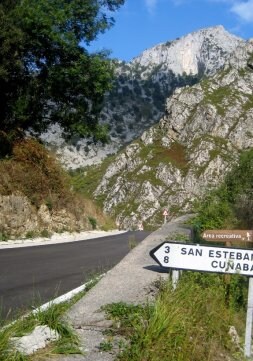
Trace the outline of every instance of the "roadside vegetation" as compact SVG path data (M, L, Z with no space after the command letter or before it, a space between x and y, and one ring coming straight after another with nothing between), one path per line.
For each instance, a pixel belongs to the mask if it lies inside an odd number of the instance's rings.
M101 211L92 201L72 192L69 178L45 149L32 138L27 139L27 134L36 137L56 123L61 125L64 137L68 140L71 136L80 137L87 137L106 142L108 137L106 128L98 123L99 116L105 93L111 88L114 75L114 67L106 50L91 54L88 48L91 41L96 39L98 35L110 29L115 22L111 14L124 4L124 0L81 0L63 1L32 0L16 1L2 0L0 6L0 21L2 25L0 32L0 172L0 196L9 195L25 195L37 211L41 204L45 204L51 212L58 210L72 215L77 223L84 214L87 218L87 228L94 228L98 226L112 227L114 223L104 217ZM5 220L0 220L0 240L6 240L10 236L18 236L18 234L6 227ZM32 231L34 237L41 235ZM80 229L61 229L72 231Z
M79 347L79 338L71 327L63 318L64 313L74 304L86 294L98 281L100 277L93 277L86 285L85 289L76 295L70 300L56 304L52 303L46 310L42 310L39 308L25 316L22 317L10 324L0 320L0 361L33 361L42 360L46 357L49 357L58 354L80 354L82 353ZM34 330L36 326L41 326L43 325L47 326L52 330L56 331L59 335L59 339L50 343L45 349L40 350L31 356L25 355L15 349L13 338L20 337L30 334Z
M96 205L90 198L86 197L77 190L73 188L69 174L60 166L53 155L41 144L33 138L17 141L13 146L13 155L0 160L0 196L19 195L26 196L28 200L34 208L34 211L38 210L42 204L46 205L50 213L64 209L68 214L72 214L77 221L86 217L87 221L87 227L92 229L101 228L105 230L115 228L114 221L103 213L100 207ZM9 236L0 227L0 240L5 240ZM43 234L27 234L27 237L36 236L49 236L48 230L44 230ZM65 230L72 230L66 228Z
M238 165L234 166L232 170L227 174L221 186L206 195L203 201L196 205L196 211L199 215L192 221L196 231L200 232L205 229L217 229L221 228L230 229L253 229L253 149L241 153Z
M246 312L248 278L239 274L231 276L184 271L175 290L171 281L161 283L159 292L154 304L140 305L131 305L119 303L108 305L104 308L109 318L114 320L114 326L111 331L111 335L121 335L125 340L117 359L121 361L201 361L205 360L214 361L228 360L233 361L245 360L243 353ZM205 229L252 229L253 223L253 150L242 152L238 165L233 168L225 178L221 186L208 194L202 202L196 205L196 210L198 214L193 221L196 237L195 241L200 242L200 233ZM109 343L113 344L111 338Z
M116 358L120 361L201 361L205 360L214 361L241 361L245 360L243 353L245 318L247 298L247 276L233 275L229 278L223 275L184 271L175 290L171 281L160 281L157 285L159 291L154 303L138 305L119 303L106 305L103 309L109 318L114 321L112 328L106 331L104 342L100 344L100 350L111 352L114 347L114 337L117 341L119 352ZM226 177L222 185L216 190L211 192L198 207L198 215L193 221L197 238L203 229L211 228L239 228L252 227L252 214L253 194L252 190L253 170L253 150L242 153L238 164ZM33 315L10 328L3 330L0 336L0 361L19 361L36 360L36 358L26 357L18 353L11 353L9 341L14 334L18 335L32 328L36 324L48 324L52 329L56 329L61 335L61 340L51 344L44 352L52 355L57 352L64 353L79 353L78 340L70 328L60 320L70 303L59 306L54 306L43 315Z
M154 304L141 305L129 305L121 303L108 305L104 308L109 318L114 320L114 327L110 333L114 335L121 335L126 339L117 359L121 361L199 361L208 360L212 361L231 360L244 360L241 349L243 342L237 334L242 335L244 327L244 298L238 301L235 293L231 293L228 298L226 291L226 285L222 276L212 275L193 272L184 272L176 289L174 289L171 282L161 284L160 292ZM237 285L237 275L234 281Z

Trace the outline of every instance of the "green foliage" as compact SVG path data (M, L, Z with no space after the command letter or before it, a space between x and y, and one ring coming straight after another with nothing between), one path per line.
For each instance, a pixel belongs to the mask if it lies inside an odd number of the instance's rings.
M39 308L34 312L22 317L8 325L8 324L0 330L0 361L26 361L31 360L31 356L26 356L16 351L11 340L14 337L21 337L32 332L37 325L47 325L52 329L57 331L60 336L59 340L55 341L49 346L51 354L80 354L81 352L79 346L79 340L73 329L63 320L63 316L70 307L78 301L97 283L101 276L94 276L86 284L86 288L81 292L75 295L71 300L56 304L51 304L45 311ZM0 322L1 327L5 322Z
M240 92L236 89L232 88L229 86L218 87L214 87L213 80L206 78L201 81L201 86L203 90L205 95L201 103L205 106L205 105L210 104L214 105L217 111L220 116L224 116L227 108L236 102L241 101ZM229 68L220 70L217 74L218 78L221 81L228 73L232 69Z
M233 206L233 208L235 215L238 220L241 227L252 229L253 227L253 149L243 152L240 159L239 165L227 176L226 181L227 187L229 191L229 200Z
M101 351L108 352L112 350L113 348L113 344L109 341L103 341L105 342L101 342L99 346L99 350Z
M152 307L148 305L145 306L132 304L128 304L124 302L117 302L119 303L114 303L103 306L102 309L106 314L108 318L114 320L118 328L120 327L119 331L121 334L128 335L131 333L131 329L136 323L140 322L144 318L146 319L149 315L151 311Z
M220 87L214 90L213 90L206 95L206 101L209 102L217 107L218 113L223 116L224 116L225 112L225 107L223 102L225 98L226 99L227 99L232 96L231 88L227 86L228 87Z
M69 306L68 302L56 305L52 304L46 311L39 311L35 316L37 321L42 325L46 325L50 328L56 331L60 336L60 340L55 343L53 349L53 353L69 354L74 353L80 353L79 345L79 341L77 336L72 329L67 323L62 320L62 316Z
M197 218L199 224L201 224L201 229L217 229L222 228L224 222L232 217L232 211L230 205L223 192L224 191L223 187L213 191L206 196L203 202L200 206L199 212L199 216Z
M230 277L229 276L229 280L227 283L227 294L228 302L230 306L231 307L237 311L238 311L242 308L246 310L247 305L248 289L248 277L237 274Z
M222 185L217 189L209 193L197 208L198 215L194 221L195 228L199 231L206 229L213 229L222 228L228 226L233 228L238 227L249 229L253 228L253 149L242 152L239 162L227 175Z
M86 167L86 168L75 171L71 171L70 173L71 177L71 183L74 189L85 196L89 198L95 190L103 177L108 166L112 163L115 158L115 156L110 156L105 158L101 164ZM103 202L98 202L101 203Z
M52 235L51 234L47 229L43 229L40 234L41 237L48 238Z
M97 220L93 217L88 217L88 219L91 225L93 230L95 230L97 227Z
M137 243L135 235L130 235L128 238L128 244L129 250L130 250L134 249L137 245L139 243Z
M3 231L1 231L0 234L0 241L3 242L7 241L8 239L8 238L7 234Z
M0 361L28 361L28 357L24 355L17 351L11 352L10 351L10 345L8 332L0 332Z
M179 169L183 171L188 171L188 162L186 154L185 148L181 143L175 142L171 144L170 148L167 148L160 144L160 141L155 141L154 143L143 146L141 143L141 147L139 155L142 160L145 160L145 164L153 168L157 167L161 163L167 164L171 164Z
M242 108L244 111L248 111L252 109L253 107L253 96L251 95L247 95L248 101L247 99L246 103L244 103Z
M231 324L241 331L241 323L237 321L235 310L227 305L225 287L222 277L216 275L212 275L189 272L184 273L175 291L169 282L161 291L153 307L149 309L149 313L144 315L139 312L139 317L136 317L132 324L131 330L129 330L130 342L120 354L117 359L127 361L139 361L143 360L152 361L166 360L177 361L191 361L218 360L233 357L236 351L236 346L229 340L228 333Z
M253 189L252 190L253 184L253 149L248 150L250 151L245 151L241 153L239 164L228 174L226 178L226 182L229 194L228 193L230 202L235 202L238 194L245 193L252 193Z
M27 231L29 232L26 232L25 238L28 239L33 239L37 236L36 232L32 231Z
M112 65L108 60L106 52L94 54L89 54L85 48L100 33L110 28L114 22L108 11L115 11L125 0L72 0L27 0L7 1L3 0L0 5L0 22L1 28L0 43L0 136L4 140L6 153L14 138L24 135L23 131L31 127L35 130L43 130L52 122L58 121L67 132L83 135L92 134L105 140L104 130L97 123L97 116L102 104L104 92L109 89L113 71Z

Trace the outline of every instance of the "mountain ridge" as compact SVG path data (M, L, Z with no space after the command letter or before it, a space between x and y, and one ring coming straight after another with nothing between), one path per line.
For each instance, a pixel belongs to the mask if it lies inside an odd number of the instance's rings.
M99 162L110 154L114 154L123 146L140 136L144 130L157 123L164 114L166 100L176 88L196 83L203 77L214 73L223 66L228 59L231 51L241 44L245 44L244 40L230 34L221 26L217 26L193 32L171 43L179 49L177 54L184 58L184 63L186 72L175 67L170 68L166 62L144 65L142 64L143 54L148 52L155 58L163 58L162 54L158 55L153 50L160 46L163 52L170 52L171 44L163 43L145 51L128 63L116 61L116 76L111 93L106 94L104 105L100 117L100 123L109 126L110 143L104 145L100 143L94 144L93 139L72 139L69 143L65 142L62 136L62 131L56 123L48 132L40 137L50 148L56 150L56 154L66 168L74 169ZM171 62L175 65L180 63L175 53ZM192 46L195 50L190 52Z
M115 158L104 173L94 193L95 198L103 199L104 211L116 216L118 225L124 228L135 228L140 221L147 225L158 226L162 221L162 207L168 208L172 214L191 211L195 202L200 199L210 190L219 185L227 173L238 160L240 152L253 147L253 91L252 87L253 77L253 41L249 41L244 45L240 45L230 58L225 66L213 76L204 79L199 83L192 86L176 89L172 96L167 99L165 115L161 118L160 122L144 132L139 140L133 142Z
M133 59L130 63L139 64L145 66L150 65L151 63L159 65L163 63L176 74L182 75L184 72L188 75L192 74L194 75L199 72L198 63L202 64L206 67L205 72L206 75L214 74L216 70L215 66L213 65L213 61L217 61L217 57L224 65L225 59L220 56L219 52L222 51L229 53L235 49L235 42L237 47L239 44L244 42L244 40L226 31L222 25L218 25L212 27L200 29L173 41L159 44L151 48L146 50L138 56ZM211 61L209 65L201 58L206 51L204 42L208 38L210 43L213 42L215 53L213 57L208 54ZM223 49L218 46L222 43Z

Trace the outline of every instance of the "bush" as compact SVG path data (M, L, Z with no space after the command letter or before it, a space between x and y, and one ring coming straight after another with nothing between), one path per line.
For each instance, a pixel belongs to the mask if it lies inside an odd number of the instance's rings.
M28 139L16 142L13 148L13 157L10 159L6 159L0 162L0 194L5 195L9 195L15 193L17 190L26 196L37 208L43 203L45 199L50 200L51 205L50 208L57 207L57 204L60 199L68 199L71 195L69 188L69 181L67 176L51 154L39 143L33 139Z
M252 229L253 225L253 149L242 153L239 162L227 175L222 185L217 189L209 193L201 203L197 206L196 210L198 214L194 221L195 229L201 231L204 229L218 229L224 227L236 228L237 227Z
M8 237L5 232L1 231L0 232L0 241L5 242L8 240Z
M91 222L93 229L108 222L108 217L104 216L102 210L76 189L72 191L71 177L61 167L51 153L44 148L44 146L32 138L16 142L13 148L13 156L0 161L0 195L14 195L17 191L28 198L28 199L37 209L44 203L51 212L64 209L73 215L77 221L82 220L82 224L88 225L89 221L88 217L92 218Z
M88 217L88 219L91 225L93 230L95 230L97 227L97 223L96 219L92 217Z

